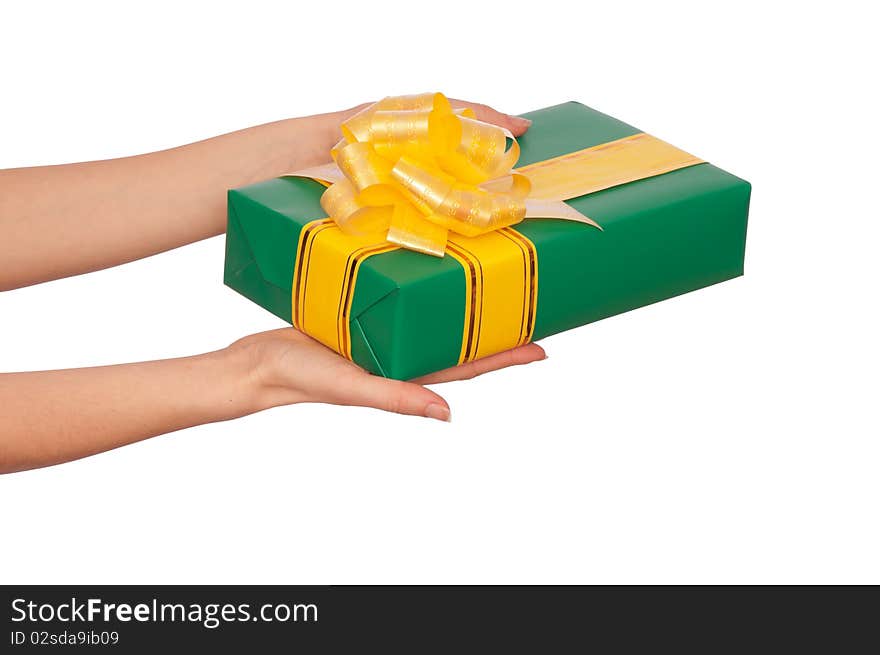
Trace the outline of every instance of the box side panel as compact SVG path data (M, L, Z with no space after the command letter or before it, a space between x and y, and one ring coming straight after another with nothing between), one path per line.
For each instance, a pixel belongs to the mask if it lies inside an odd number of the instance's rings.
M286 321L291 322L291 312L290 290L278 286L267 281L260 269L235 208L234 202L230 199L228 206L228 220L226 238L226 250L224 274L224 284Z
M351 348L352 358L354 362L372 374L384 377L388 377L375 354L363 328L357 318L352 318L350 322ZM379 303L385 302L393 306L394 301L392 297Z
M464 325L465 283L464 271L459 263L451 257L437 258L403 250L373 256L362 267L384 279L396 280L398 290L362 311L356 318L384 375L397 379L408 379L456 365L460 352ZM354 298L360 293L361 279L360 275Z
M244 235L247 240L261 273L267 282L281 289L291 290L298 238L303 225L325 215L318 202L325 187L311 180L284 178L270 180L229 192L229 204L235 209Z

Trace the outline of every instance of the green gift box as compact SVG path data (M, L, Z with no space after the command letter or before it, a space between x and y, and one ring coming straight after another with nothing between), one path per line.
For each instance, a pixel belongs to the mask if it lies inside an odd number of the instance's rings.
M527 335L534 340L742 275L751 184L710 164L702 163L573 198L567 203L602 226L602 230L566 220L528 218L513 227L530 242L536 255L531 278L533 296ZM474 273L459 256L436 257L401 249L374 254L360 262L348 301L340 300L340 315L350 358L370 372L391 378L408 379L453 366L462 361L465 353L487 355L468 339L479 339L480 319L474 319ZM294 283L303 229L326 215L318 202L326 187L308 178L284 177L229 191L224 283L288 322L294 322ZM534 123L520 140L520 167L639 134L638 129L578 103L572 102L523 114ZM486 308L500 299L483 298ZM485 260L483 268L503 264Z

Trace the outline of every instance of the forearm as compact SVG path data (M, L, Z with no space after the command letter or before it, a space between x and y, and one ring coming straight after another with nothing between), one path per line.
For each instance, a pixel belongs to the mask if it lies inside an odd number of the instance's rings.
M193 357L103 367L50 371L0 374L0 474L54 464L82 457L190 426L229 419L251 413L267 406L256 374L246 354L232 348Z
M120 264L222 233L225 229L226 190L326 161L342 114L327 114L266 124L168 150L121 159L0 171L0 291Z

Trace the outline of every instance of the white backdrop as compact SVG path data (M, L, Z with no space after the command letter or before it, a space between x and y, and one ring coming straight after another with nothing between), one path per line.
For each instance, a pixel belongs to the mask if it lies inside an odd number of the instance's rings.
M445 3L449 11L416 12L417 2L361 1L335 11L319 3L15 3L0 9L0 168L113 157L169 147L270 120L346 107L385 95L436 89L515 113L575 99L622 118L754 183L745 277L546 339L548 361L437 388L453 406L452 424L358 409L294 405L227 423L198 427L63 466L0 477L0 583L662 583L880 583L878 511L878 230L875 37L862 2L788 3L625 2ZM244 335L282 323L222 285L222 236L118 268L0 294L0 370L13 371L116 363L191 354L221 347Z

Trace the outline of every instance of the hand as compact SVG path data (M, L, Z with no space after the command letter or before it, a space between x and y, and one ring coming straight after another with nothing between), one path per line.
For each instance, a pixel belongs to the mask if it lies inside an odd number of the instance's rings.
M500 112L486 105L451 98L450 102L453 108L471 108L475 113L477 119L489 123L508 129L515 136L522 136L532 124L532 120ZM331 147L337 143L340 137L340 125L353 116L373 103L369 102L332 114L327 114L331 119L328 125L330 134L325 140Z
M372 375L294 328L283 328L247 337L232 344L227 350L236 355L244 357L257 387L256 397L257 409L303 402L317 402L341 405L372 407L388 411L449 421L450 408L443 398L421 385L468 379L495 370L545 359L545 352L538 344L530 344L407 382L392 380Z

